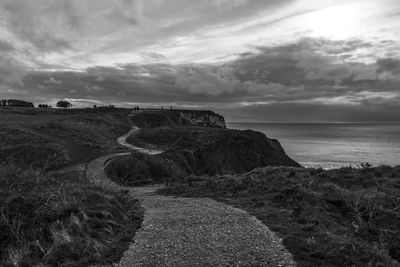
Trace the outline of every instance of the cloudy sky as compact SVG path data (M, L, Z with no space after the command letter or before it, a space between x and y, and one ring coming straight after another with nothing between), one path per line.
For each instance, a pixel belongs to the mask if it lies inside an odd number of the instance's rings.
M230 121L400 121L400 0L160 0L0 0L0 98L14 98L30 100L36 103L53 103L61 98L73 102L76 107L103 103L119 105L166 106L213 109L223 114Z

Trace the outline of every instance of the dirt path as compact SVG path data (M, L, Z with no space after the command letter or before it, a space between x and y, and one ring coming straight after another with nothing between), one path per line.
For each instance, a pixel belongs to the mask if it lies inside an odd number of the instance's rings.
M137 233L129 249L122 258L118 266L228 266L296 266L291 255L284 247L280 239L261 222L246 212L207 198L179 198L157 195L156 192L161 186L139 187L121 187L109 180L104 171L104 166L116 157L127 154L121 153L98 158L87 165L87 177L98 184L119 190L128 190L133 197L139 198L145 210L145 214L141 229ZM128 144L131 149L148 154L157 154L162 152L138 148ZM122 144L126 143L127 134L117 140Z

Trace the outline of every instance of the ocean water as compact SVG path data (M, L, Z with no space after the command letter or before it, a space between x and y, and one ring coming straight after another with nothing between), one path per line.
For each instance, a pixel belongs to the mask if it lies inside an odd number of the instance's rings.
M249 129L259 131L263 133L268 137L278 139L284 148L287 154L305 167L321 167L326 169L337 168L350 165L356 167L363 163L369 163L375 166L382 165L389 165L393 166L400 165L400 123L227 123L228 127L234 129Z

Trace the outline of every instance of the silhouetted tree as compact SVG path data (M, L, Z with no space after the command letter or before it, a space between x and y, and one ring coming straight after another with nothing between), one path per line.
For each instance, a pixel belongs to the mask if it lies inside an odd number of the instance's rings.
M38 107L41 108L49 108L52 107L46 104L39 104Z
M58 102L57 102L56 106L59 108L64 108L66 109L72 107L72 104L66 101L60 101Z

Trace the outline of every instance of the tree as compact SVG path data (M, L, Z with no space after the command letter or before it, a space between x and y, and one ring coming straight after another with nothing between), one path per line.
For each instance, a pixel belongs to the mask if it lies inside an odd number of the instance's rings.
M33 103L21 100L11 99L5 100L7 99L4 99L0 102L2 106L20 107L34 107L34 105Z
M49 108L51 107L47 104L40 104L39 103L38 108Z
M66 109L72 107L72 104L66 101L59 101L58 103L57 101L56 107L60 108L64 108Z

